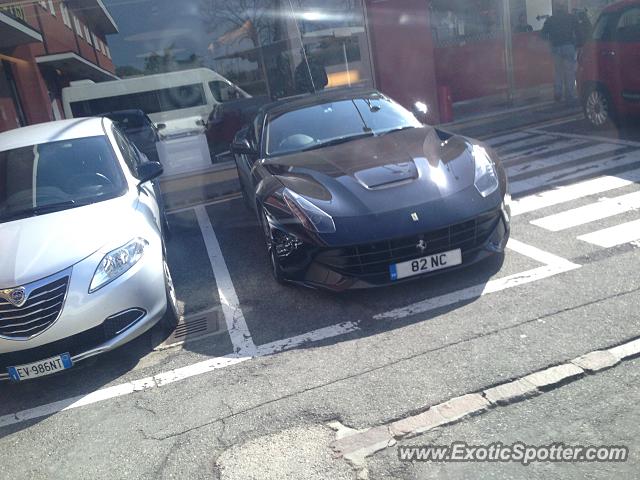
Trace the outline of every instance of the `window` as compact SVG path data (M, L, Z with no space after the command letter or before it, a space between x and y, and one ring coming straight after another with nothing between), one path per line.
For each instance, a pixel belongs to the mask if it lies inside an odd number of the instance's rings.
M48 0L49 9L52 15L56 16L55 8L54 4L52 0Z
M617 17L615 14L603 14L597 21L592 34L594 40L599 41L610 41L615 27L615 21Z
M73 102L70 105L74 117L94 116L115 111L131 109L140 109L148 115L157 113L207 105L203 87L200 83L170 88L95 99L83 101Z
M35 209L68 202L70 208L106 200L121 195L127 190L121 170L115 160L107 139L103 136L91 137L45 143L0 152L0 171L8 172L0 181L0 223L36 215Z
M89 30L87 26L86 25L83 27L85 36L84 37L87 42L91 45L91 35Z
M71 28L71 21L69 11L67 7L64 3L60 3L60 9L64 24L68 27Z
M624 42L636 42L640 41L640 8L632 8L627 10L621 15L616 28L616 40Z
M74 25L76 34L81 37L83 36L82 29L82 27L78 19L75 15L72 14L73 23Z
M111 54L109 46L105 44L105 51L106 55L110 60L111 58Z
M98 51L99 49L99 41L96 35L92 32L91 34L92 42L94 46Z
M136 150L119 130L119 129L113 126L113 133L119 148L123 156L124 160L133 176L137 176L137 169L142 162Z

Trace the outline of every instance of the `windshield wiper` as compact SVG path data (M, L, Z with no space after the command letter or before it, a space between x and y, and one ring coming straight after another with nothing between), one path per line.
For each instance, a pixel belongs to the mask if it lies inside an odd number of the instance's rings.
M365 133L342 137L307 147L300 151L308 151L326 147L331 146L337 145L360 139L374 136L374 132L367 132Z
M75 200L69 200L63 202L48 204L36 207L32 209L33 214L36 215L50 213L74 207L78 204Z
M388 134L406 130L411 129L418 128L414 126L406 125L408 126L403 126L391 129L381 133L377 136L383 136Z

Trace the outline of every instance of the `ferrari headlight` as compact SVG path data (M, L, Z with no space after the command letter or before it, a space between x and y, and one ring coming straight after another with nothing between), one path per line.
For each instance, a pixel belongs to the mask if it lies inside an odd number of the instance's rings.
M292 212L308 230L314 230L319 233L334 233L336 230L335 224L331 216L300 195L285 187L283 196L285 201Z
M103 287L110 283L122 275L135 265L142 257L145 249L150 244L142 238L135 238L125 245L106 254L98 266L95 272L89 288L89 293L93 293Z
M499 182L495 166L486 149L478 145L474 145L472 151L475 163L475 178L474 183L480 194L485 198L497 190L499 186Z

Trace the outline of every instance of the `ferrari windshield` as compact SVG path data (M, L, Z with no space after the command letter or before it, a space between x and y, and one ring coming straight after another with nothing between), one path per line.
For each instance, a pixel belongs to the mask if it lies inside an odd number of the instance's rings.
M266 134L267 156L276 156L316 148L370 135L378 135L395 130L420 127L420 122L407 109L382 96L377 95L361 98L342 100L305 107L272 117L267 119Z
M122 172L105 137L98 136L33 145L0 152L0 223L35 215L39 215L109 199L124 193L125 183Z

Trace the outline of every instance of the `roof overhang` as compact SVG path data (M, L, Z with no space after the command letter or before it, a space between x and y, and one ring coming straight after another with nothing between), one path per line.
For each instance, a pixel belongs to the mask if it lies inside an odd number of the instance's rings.
M67 0L67 3L71 6L74 11L81 12L88 22L97 27L105 34L115 34L119 32L117 24L101 0Z
M114 74L92 63L73 52L56 54L37 57L36 61L38 65L51 67L62 71L74 80L87 79L99 82L104 81L115 80L119 78Z
M0 49L16 47L20 45L36 42L42 42L44 37L36 30L6 14L0 11Z

